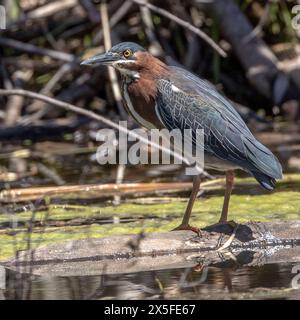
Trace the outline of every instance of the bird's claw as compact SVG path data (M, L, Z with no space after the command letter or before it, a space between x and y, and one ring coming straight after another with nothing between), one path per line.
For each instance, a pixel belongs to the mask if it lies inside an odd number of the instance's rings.
M186 224L182 224L180 225L172 230L172 231L185 230L189 230L195 233L200 237L202 237L201 229L196 227L190 226L189 224L185 225Z

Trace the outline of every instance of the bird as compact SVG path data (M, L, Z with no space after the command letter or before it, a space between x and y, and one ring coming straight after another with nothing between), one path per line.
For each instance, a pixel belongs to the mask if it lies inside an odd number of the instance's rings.
M145 48L133 42L121 42L105 52L82 61L81 65L97 66L102 65L111 66L121 73L121 89L123 102L126 110L140 125L148 129L157 128L165 128L169 130L178 129L182 132L187 128L194 132L199 129L203 129L204 137L204 168L217 170L225 173L225 191L223 205L218 224L228 223L228 214L230 198L234 184L235 170L241 169L252 175L263 188L270 191L274 189L276 181L282 178L282 168L280 162L272 152L255 138L231 102L223 95L209 82L181 67L168 65L148 52ZM190 219L194 203L197 197L201 183L201 175L194 175L192 191L181 223L175 230L191 230L196 232L200 229L190 226ZM192 144L196 143L193 139Z

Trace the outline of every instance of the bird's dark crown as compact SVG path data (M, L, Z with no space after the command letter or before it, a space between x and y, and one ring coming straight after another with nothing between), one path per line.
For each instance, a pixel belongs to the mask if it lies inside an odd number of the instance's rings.
M127 50L131 50L133 53L141 51L141 52L145 52L146 50L141 46L133 42L122 42L112 47L109 51L112 52L121 54L125 51Z

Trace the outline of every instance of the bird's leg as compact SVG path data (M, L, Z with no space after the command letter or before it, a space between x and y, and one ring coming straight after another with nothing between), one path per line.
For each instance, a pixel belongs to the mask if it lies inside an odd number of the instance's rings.
M187 207L183 217L182 223L176 228L173 230L190 230L196 232L199 236L200 232L200 229L198 228L192 227L189 225L189 221L194 203L198 193L200 186L200 184L201 180L199 175L195 175L193 181L193 186L192 190Z
M187 207L182 221L182 225L189 225L189 221L194 203L198 193L200 187L200 183L201 181L199 175L196 175L193 180L193 185L192 190Z
M228 221L228 211L230 198L234 183L234 171L230 170L229 169L226 173L226 184L225 193L222 211L221 216L219 221L219 225L224 223L228 224L232 227L233 231L231 235L227 241L221 246L216 250L219 251L225 250L230 246L236 235L237 230L239 225L233 221Z
M230 170L226 172L226 186L224 199L222 211L221 216L219 222L222 223L226 223L227 221L228 215L228 211L230 198L234 183L234 172L231 170Z

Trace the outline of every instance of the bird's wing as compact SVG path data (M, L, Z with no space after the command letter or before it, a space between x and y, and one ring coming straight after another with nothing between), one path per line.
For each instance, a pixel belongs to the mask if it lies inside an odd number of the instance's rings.
M165 79L159 80L158 87L157 111L160 118L168 129L180 128L180 130L189 129L195 130L200 129L204 129L204 150L222 160L228 161L249 171L259 171L276 178L281 177L281 167L274 155L264 146L256 140L238 113L226 98L220 95L212 85L189 72L183 69L176 67L170 67L171 70L169 79Z

